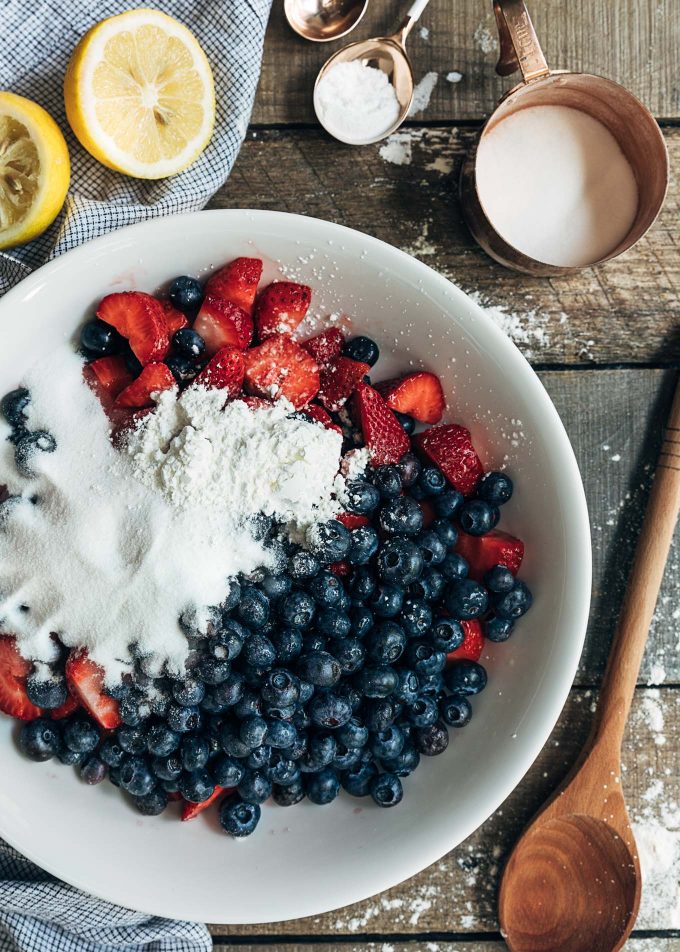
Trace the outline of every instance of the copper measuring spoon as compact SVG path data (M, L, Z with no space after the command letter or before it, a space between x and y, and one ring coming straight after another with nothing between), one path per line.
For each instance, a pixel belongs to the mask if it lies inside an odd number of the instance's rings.
M284 11L287 20L292 29L302 37L314 42L327 42L343 37L356 27L366 12L369 0L285 0Z
M521 836L510 857L502 877L499 905L502 932L511 952L618 952L632 932L639 908L642 884L637 850L621 788L621 744L642 657L680 507L680 382L675 395L627 590L604 679L591 735L571 773Z

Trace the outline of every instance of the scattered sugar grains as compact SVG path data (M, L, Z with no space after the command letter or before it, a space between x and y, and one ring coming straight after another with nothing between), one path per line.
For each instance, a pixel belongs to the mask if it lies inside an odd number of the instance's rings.
M411 164L412 158L412 138L410 132L400 132L390 135L384 145L380 146L379 153L381 158L386 161L396 165L407 165Z
M503 306L491 305L476 291L466 291L467 295L479 306L522 351L525 357L530 358L535 357L535 352L547 348L550 344L550 336L548 332L549 316L532 310L525 312L522 316L508 312Z
M4 438L0 449L0 480L17 499L7 507L0 542L0 631L15 633L22 655L41 662L53 661L57 650L49 634L56 631L66 646L84 645L112 684L132 664L127 642L133 633L148 674L159 673L165 661L171 671L181 671L188 652L187 640L177 621L183 613L195 618L199 629L208 623L207 607L221 603L228 592L228 577L269 564L272 557L247 529L247 517L263 511L284 522L289 535L302 534L316 521L340 510L344 479L340 474L341 435L291 415L292 407L282 401L254 412L239 400L222 409L225 400L219 392L190 388L177 401L174 390L161 394L157 411L144 417L129 439L127 455L111 447L107 418L82 378L82 362L66 344L28 372L23 381L30 391L29 427L50 431L58 442L56 452L35 454L34 467L39 476L29 481L19 476ZM350 477L366 465L366 457L359 452L342 465Z
M412 101L408 115L413 116L414 114L422 112L428 108L432 94L438 80L438 72L431 71L426 74L418 83L415 87Z

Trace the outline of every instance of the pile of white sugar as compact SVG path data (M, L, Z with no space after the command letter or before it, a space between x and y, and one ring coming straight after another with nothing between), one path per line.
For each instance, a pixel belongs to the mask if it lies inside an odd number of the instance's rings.
M386 135L398 120L400 111L396 93L386 73L360 60L338 63L325 74L314 91L314 104L318 118L327 131L342 141L354 144L365 144Z
M190 387L178 400L175 390L162 393L156 410L145 417L130 437L126 452L112 448L108 423L98 400L83 381L81 360L66 344L27 373L22 383L31 393L27 424L32 429L46 429L58 442L54 453L37 453L31 463L39 478L28 480L17 473L7 424L0 428L0 481L13 497L0 507L0 632L15 635L22 655L48 664L57 654L53 631L66 646L84 646L112 684L133 664L129 644L134 641L136 654L146 656L146 672L182 671L189 646L178 620L185 613L207 620L207 608L223 601L229 589L229 578L267 564L271 557L248 529L248 517L263 512L283 522L286 533L299 539L316 521L327 519L342 508L341 435L295 415L285 400L253 411L241 400L226 405L221 391ZM354 475L366 464L362 451L343 466Z

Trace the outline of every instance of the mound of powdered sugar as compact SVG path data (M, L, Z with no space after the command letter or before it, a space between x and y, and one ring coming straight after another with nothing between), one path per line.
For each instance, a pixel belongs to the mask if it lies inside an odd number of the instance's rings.
M51 662L57 654L53 631L66 646L84 646L112 684L132 665L131 642L137 655L145 656L147 674L182 670L188 653L188 641L177 620L185 613L207 619L206 607L221 603L229 590L229 577L269 564L270 554L248 531L248 517L262 511L280 520L289 534L301 534L317 520L329 518L342 507L341 435L294 415L291 406L279 401L270 408L251 410L240 400L224 406L224 394L193 387L177 399L175 390L160 395L158 409L145 417L122 452L112 448L108 423L97 398L82 381L82 360L66 344L27 373L22 383L31 391L28 427L49 431L58 443L54 453L36 453L32 463L38 478L26 479L17 472L6 426L0 434L0 480L14 497L0 507L0 632L15 634L21 654L38 662ZM365 461L360 456L347 464L354 475Z

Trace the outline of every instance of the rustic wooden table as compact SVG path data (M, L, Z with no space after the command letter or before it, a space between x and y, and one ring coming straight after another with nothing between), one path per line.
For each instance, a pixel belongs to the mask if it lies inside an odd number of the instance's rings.
M285 25L282 0L274 0L260 86L247 138L230 180L213 201L214 206L268 208L316 216L360 229L410 252L476 296L534 364L563 418L581 467L591 514L595 572L592 613L585 651L569 700L549 743L515 792L478 832L439 862L398 887L355 906L310 919L250 927L213 925L216 948L277 946L288 952L303 946L313 952L323 947L399 952L492 952L505 948L498 930L495 899L500 868L519 831L568 769L588 731L609 644L626 579L680 359L680 259L678 217L680 187L674 178L661 219L635 249L611 264L567 278L529 278L501 269L474 245L462 221L457 196L459 165L479 126L509 82L495 77L495 31L490 0L433 0L409 42L417 80L434 73L437 79L428 108L411 119L389 151L378 145L353 150L331 140L316 125L311 104L312 82L321 63L340 43L316 46L298 39ZM641 914L628 948L637 952L679 952L680 930L680 539L677 535L640 677L625 746L625 784L646 874ZM675 170L680 159L680 0L534 0L532 14L550 64L601 73L627 85L660 119ZM383 34L395 26L403 4L374 0L354 38Z

